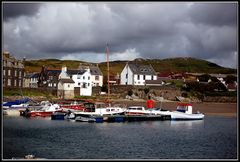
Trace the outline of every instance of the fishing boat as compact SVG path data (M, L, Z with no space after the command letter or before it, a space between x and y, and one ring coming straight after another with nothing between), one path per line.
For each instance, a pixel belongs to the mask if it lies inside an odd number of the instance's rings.
M171 114L171 119L174 120L202 120L204 118L204 114L199 112L195 113L192 113L192 104L186 103L179 103L178 102L176 111L173 111L169 114Z

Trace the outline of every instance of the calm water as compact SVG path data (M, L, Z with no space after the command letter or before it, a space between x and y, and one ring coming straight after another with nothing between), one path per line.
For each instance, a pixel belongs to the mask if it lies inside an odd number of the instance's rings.
M56 159L238 159L237 150L238 144L237 131L237 118L231 117L217 117L207 116L203 121L155 121L119 123L91 123L71 122L66 120L62 121L51 120L46 118L37 118L29 119L22 117L12 117L4 116L3 121L3 158L6 159L14 157L23 157L28 154L33 154L39 158Z

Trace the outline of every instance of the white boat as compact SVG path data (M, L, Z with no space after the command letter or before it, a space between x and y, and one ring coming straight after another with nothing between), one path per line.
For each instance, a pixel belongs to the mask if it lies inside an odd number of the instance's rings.
M131 106L127 108L125 112L125 115L145 115L149 113L149 111L148 111L142 106Z
M98 102L94 104L92 103L88 103L92 105L91 106L87 106L85 103L85 107L86 111L80 112L81 111L77 112L75 112L73 113L77 116L84 115L89 115L104 116L111 115L124 114L124 113L126 109L118 105L112 106L107 106L107 104L102 102Z
M177 110L175 111L173 111L169 114L171 114L171 119L174 120L202 120L204 118L204 114L199 112L195 113L192 113L192 104L186 103L178 103L177 108Z
M126 115L169 115L172 113L169 111L164 109L158 108L145 109L145 107L141 106L130 106L130 108L129 106L125 112Z
M95 116L82 114L81 115L76 117L75 120L75 121L80 122L94 122L97 120L93 117Z
M19 116L19 112L20 110L24 110L29 107L29 104L27 103L21 103L23 104L15 105L11 105L10 107L8 106L3 106L3 109L5 113L5 115L12 116Z

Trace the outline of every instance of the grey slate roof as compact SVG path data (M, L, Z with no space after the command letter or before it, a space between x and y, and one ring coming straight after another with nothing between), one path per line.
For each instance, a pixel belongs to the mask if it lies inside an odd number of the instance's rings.
M76 83L71 79L59 79L59 82L66 83Z
M87 66L79 66L79 70L80 69L84 70L86 67L90 68L90 71L91 75L103 75L100 69L98 68L100 67L94 66L89 66L91 67Z
M98 68L100 67L93 66L91 68L90 66L90 71L91 75L103 75L100 69Z
M129 68L132 70L133 74L148 75L156 75L156 73L152 66L150 65L142 65L132 64L128 64Z
M78 74L82 75L83 74L87 71L83 70L67 70L67 74L71 75Z

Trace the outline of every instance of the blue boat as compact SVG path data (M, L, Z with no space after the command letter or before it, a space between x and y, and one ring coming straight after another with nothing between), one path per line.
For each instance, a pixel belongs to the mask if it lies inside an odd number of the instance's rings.
M65 118L65 113L57 112L55 114L54 112L51 116L51 120L64 120Z

